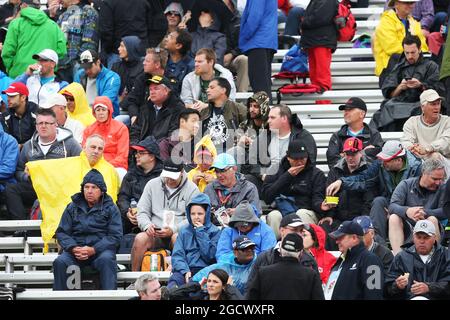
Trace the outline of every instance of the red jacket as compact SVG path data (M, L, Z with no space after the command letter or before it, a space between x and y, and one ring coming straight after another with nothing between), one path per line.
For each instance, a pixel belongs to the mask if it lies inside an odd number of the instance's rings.
M325 246L326 234L322 227L314 224L309 224L314 230L317 236L319 244L319 247L317 248L314 247L310 249L312 254L316 260L318 265L318 268L322 282L326 284L332 268L335 263L337 259L329 252L325 250Z
M289 11L292 7L292 6L289 1L290 0L278 0L278 8L282 10L285 14L287 16Z
M113 107L111 100L108 97L100 96L95 98L93 105L94 107L99 104L107 106L109 113L109 117L107 121L102 123L97 121L84 129L82 145L85 146L86 139L93 134L98 134L102 136L105 141L104 154L104 158L112 165L117 168L119 167L128 170L129 138L129 132L127 127L122 123L116 120L112 119ZM92 107L94 116L95 118L95 108Z

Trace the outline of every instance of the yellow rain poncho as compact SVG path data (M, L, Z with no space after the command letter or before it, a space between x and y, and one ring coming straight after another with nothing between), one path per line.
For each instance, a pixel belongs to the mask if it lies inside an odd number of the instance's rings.
M187 175L188 179L193 182L193 178L197 173L201 173L212 174L216 178L215 170L211 169L206 171L201 170L199 165L200 161L197 157L197 152L203 149L207 149L211 154L214 161L217 155L217 151L209 135L205 135L196 145L194 151L194 161L197 165L197 167L191 170ZM207 181L203 178L199 179L198 188L202 193L208 184Z
M92 109L90 107L87 99L86 94L81 84L73 82L60 91L61 94L71 94L74 98L75 104L75 108L74 112L71 112L67 109L68 116L73 119L80 121L85 128L95 122L96 120L92 113Z
M38 197L42 214L41 232L45 244L44 249L45 254L48 250L48 244L52 239L59 224L62 215L66 207L71 201L71 196L80 191L83 178L92 168L96 169L102 174L108 189L107 192L116 203L119 189L119 180L115 168L102 158L99 161L94 167L90 166L86 155L84 151L77 157L72 157L59 159L43 160L28 162L27 164L34 189Z

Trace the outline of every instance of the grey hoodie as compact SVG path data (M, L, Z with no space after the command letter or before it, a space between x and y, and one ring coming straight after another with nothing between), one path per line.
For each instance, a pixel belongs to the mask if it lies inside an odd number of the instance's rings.
M229 223L229 227L234 228L235 224L238 222L244 222L253 223L257 225L259 225L260 221L256 215L255 214L255 210L253 209L251 204L246 200L244 200L237 206L234 213L231 218Z

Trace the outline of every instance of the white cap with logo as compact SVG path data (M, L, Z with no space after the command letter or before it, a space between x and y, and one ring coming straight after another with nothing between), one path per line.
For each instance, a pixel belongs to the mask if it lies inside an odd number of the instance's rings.
M436 234L436 230L434 225L431 221L427 220L421 220L417 221L414 227L413 233L415 234L420 232L428 234L430 236L432 236Z

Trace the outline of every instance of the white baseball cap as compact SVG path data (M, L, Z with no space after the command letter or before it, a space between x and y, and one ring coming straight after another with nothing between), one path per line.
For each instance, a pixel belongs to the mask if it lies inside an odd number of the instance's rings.
M415 234L419 232L422 232L427 234L430 236L432 236L436 234L436 230L434 225L431 221L427 220L420 220L418 221L417 221L414 227L413 233Z
M66 107L67 105L67 101L65 97L63 95L58 93L54 93L48 98L44 104L43 104L39 106L43 109L51 109L53 106L58 105Z
M50 49L45 49L38 53L33 55L32 58L36 60L40 58L42 59L49 60L50 60L58 64L58 56L56 52L54 50Z

